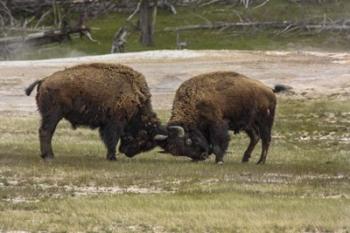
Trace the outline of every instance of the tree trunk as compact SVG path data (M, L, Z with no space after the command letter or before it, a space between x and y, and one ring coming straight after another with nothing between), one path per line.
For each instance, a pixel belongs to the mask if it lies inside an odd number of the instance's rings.
M154 43L153 35L154 29L155 16L156 14L157 1L152 2L155 4L150 5L150 0L141 0L140 11L140 26L141 32L140 41L142 45L147 46L152 46Z

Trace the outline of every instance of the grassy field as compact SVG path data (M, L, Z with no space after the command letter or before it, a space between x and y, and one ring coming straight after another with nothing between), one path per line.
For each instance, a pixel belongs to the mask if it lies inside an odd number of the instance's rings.
M104 159L105 151L95 131L84 129L73 131L66 122L61 122L54 138L54 149L57 158L49 163L41 161L39 157L37 136L38 116L0 116L0 232L12 230L60 232L264 232L350 232L350 106L347 101L337 100L295 100L280 98L273 136L273 141L266 165L260 166L255 164L259 156L260 145L256 150L249 164L241 164L240 160L248 141L244 135L232 136L231 144L223 166L214 165L213 158L204 162L194 163L185 158L177 158L154 151L129 159L120 154L117 162L109 162ZM159 111L164 122L168 116L168 112Z
M139 33L132 30L127 39L126 51L156 50L163 49L176 49L176 32L163 32L164 27L174 27L195 24L206 24L210 22L239 22L241 19L245 21L282 21L286 20L311 22L329 22L349 18L350 0L335 0L325 1L320 4L315 3L302 5L284 0L274 0L262 7L257 8L251 7L246 9L242 6L216 4L205 7L178 7L178 15L172 15L168 12L160 10L158 13L155 36L155 44L151 47L142 47L139 42ZM246 29L242 31L235 31L231 29L224 30L197 30L182 32L179 37L188 43L188 49L215 49L264 50L310 50L343 51L349 49L349 37L347 33L341 33L320 31L316 33L310 32L293 31L289 33L280 33L282 30L272 30ZM114 13L89 20L87 25L92 28L92 36L101 43L94 43L86 39L75 38L70 42L45 46L38 50L29 49L25 52L15 54L12 59L37 59L59 57L71 57L85 55L105 54L110 52L113 37L118 28L123 25L129 14Z

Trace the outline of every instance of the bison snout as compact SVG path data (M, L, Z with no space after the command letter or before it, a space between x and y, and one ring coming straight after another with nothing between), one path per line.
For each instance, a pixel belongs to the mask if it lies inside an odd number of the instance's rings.
M136 150L129 147L128 149L126 146L120 146L119 148L119 152L123 153L124 154L128 157L130 158L134 157L137 153L137 151Z

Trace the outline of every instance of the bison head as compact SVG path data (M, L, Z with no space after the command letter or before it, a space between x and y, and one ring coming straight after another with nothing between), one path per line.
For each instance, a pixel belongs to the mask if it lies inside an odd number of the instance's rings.
M167 127L167 134L160 134L156 135L154 139L159 142L158 143L164 150L164 152L168 152L175 156L186 156L191 158L194 160L204 160L208 158L209 154L209 145L206 139L200 131L195 129L189 130L186 131L182 126L174 125Z
M136 154L150 150L157 146L157 142L154 139L155 135L159 134L159 133L163 132L160 122L156 114L152 113L152 114L143 115L139 115L135 116L133 120L127 125L121 138L120 146L119 147L119 151L129 157L134 157Z

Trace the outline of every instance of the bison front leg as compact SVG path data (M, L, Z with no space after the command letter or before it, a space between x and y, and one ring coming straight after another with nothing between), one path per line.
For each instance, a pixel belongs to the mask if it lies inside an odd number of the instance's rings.
M119 125L115 123L110 123L100 127L99 131L101 138L105 145L107 149L107 154L106 156L107 160L112 160L110 161L116 160L116 146L120 137L121 131L121 127L117 126Z
M49 114L46 114L42 116L42 120L41 125L39 129L39 135L40 143L41 157L46 160L49 160L54 158L54 154L52 148L52 138L58 123L62 118L59 113L53 113Z
M215 160L217 164L223 164L223 159L229 144L228 124L225 122L221 122L223 123L217 123L213 124L209 127L210 137L210 145L211 143L213 149L212 150L216 157Z

